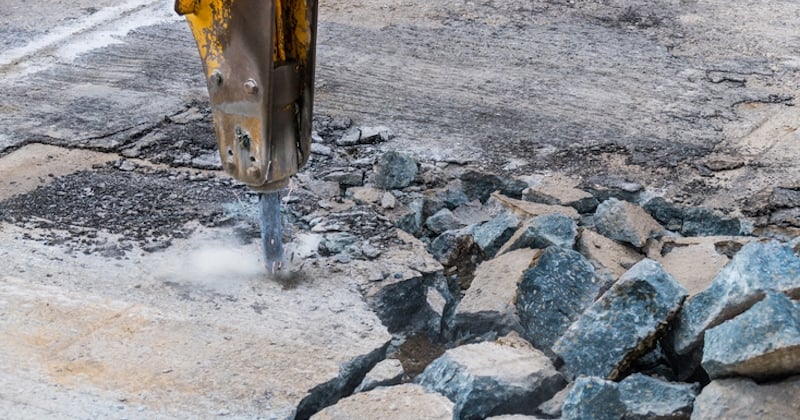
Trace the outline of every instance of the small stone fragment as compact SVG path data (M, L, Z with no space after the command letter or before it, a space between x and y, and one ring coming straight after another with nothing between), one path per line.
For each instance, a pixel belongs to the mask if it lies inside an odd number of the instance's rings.
M765 298L740 315L708 330L705 335L702 365L712 379L734 376L745 376L760 380L772 379L800 373L800 303L795 303L782 293L769 292Z
M382 198L385 191L380 190L375 188L367 187L352 187L347 189L346 196L353 199L356 203L369 204L373 204L379 202Z
M656 261L644 259L632 267L574 322L552 348L564 361L563 373L570 379L582 374L601 377L613 380L617 379L633 361L650 350L665 327L677 312L687 293Z
M621 395L616 383L599 378L582 376L576 379L561 408L561 417L565 419L619 420L624 418L627 410L621 399Z
M329 147L321 143L316 142L312 142L310 148L311 153L313 154L330 157L333 156L333 150Z
M523 190L528 187L526 182L511 178L502 176L474 171L468 171L460 176L463 190L469 200L479 199L484 204L493 192L498 191L502 194L515 198L520 198Z
M544 214L546 215L537 216L527 221L509 237L507 241L498 252L499 254L513 250L523 248L546 248L550 246L555 246L570 249L573 247L577 234L577 225L574 220L560 214Z
M788 419L797 420L800 416L800 376L795 376L780 382L760 385L747 378L738 378L715 380L708 384L696 398L691 420L709 420L728 419L745 420Z
M535 414L539 404L550 398L566 384L561 375L557 372L548 358L540 351L533 348L522 339L512 339L465 345L448 350L445 354L433 361L417 379L417 382L429 390L441 393L455 403L454 419L481 419L492 415L509 414Z
M555 394L550 400L546 401L539 406L539 411L550 418L561 418L562 414L562 407L567 396L571 390L574 383L569 384L563 389Z
M396 206L396 199L392 193L388 191L385 191L381 199L381 207L384 209L394 209Z
M791 247L775 241L752 242L745 245L718 274L708 288L687 300L667 338L667 348L679 356L688 356L702 345L705 331L743 312L763 297L767 291L772 290L795 296L800 292L800 257L794 253ZM693 357L698 363L700 358Z
M348 168L344 170L333 171L323 176L322 179L326 181L333 181L338 183L343 186L360 186L364 183L363 179L364 175L362 171L354 168Z
M359 386L353 392L365 392L381 386L387 386L398 385L401 381L404 374L403 366L399 360L395 359L385 359L374 366L366 375Z
M376 163L375 168L375 174L373 180L376 186L387 190L392 189L404 188L410 185L415 179L417 172L417 162L408 153L394 151L390 151L383 154Z
M591 177L580 187L589 192L600 202L613 198L630 202L635 202L643 188L641 184L617 177L611 176L605 176L600 175Z
M422 386L415 384L405 384L389 387L380 387L367 392L357 393L338 401L337 403L322 410L311 417L314 420L382 419L391 420L425 419L436 420L452 420L454 404L444 396L433 392L427 392Z
M544 250L534 266L526 271L519 287L516 305L525 336L536 347L550 354L553 345L564 332L597 297L603 288L603 284L597 277L593 266L582 256L574 251L557 247L551 247Z
M399 228L411 234L417 234L422 227L423 223L422 209L423 203L420 198L409 203L407 211L401 212L398 210L400 217L396 220L395 225Z
M643 205L643 209L666 228L672 231L678 232L685 236L734 236L745 234L745 228L738 219L726 217L706 208L686 207L668 202L662 197L654 197Z
M471 285L456 308L454 318L454 326L455 336L461 339L467 339L490 333L501 335L521 329L515 306L518 285L527 269L532 265L541 254L541 250L525 249L519 249L502 255L494 259L483 262L477 269Z
M623 242L629 243L638 248L643 248L648 239L659 236L664 232L663 227L641 208L628 202L610 198L599 205L595 214L595 223L597 231L601 234L609 238Z
M461 229L445 231L431 242L430 249L431 254L445 267L456 265L467 256L479 252L473 238L472 227L466 227Z
M487 258L491 258L495 256L502 245L513 235L520 223L520 219L508 212L503 212L489 221L476 227L473 233L474 240ZM575 224L572 220L565 218L570 223Z
M358 238L351 234L346 232L333 232L325 235L319 246L320 255L327 256L338 254L344 251L346 247L356 242Z

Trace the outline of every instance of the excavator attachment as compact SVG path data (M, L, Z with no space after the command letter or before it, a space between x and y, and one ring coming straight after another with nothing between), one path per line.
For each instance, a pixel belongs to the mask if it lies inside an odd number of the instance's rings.
M186 18L196 41L204 68L213 114L217 141L222 164L226 172L262 194L260 204L262 211L262 242L265 252L265 261L270 271L275 272L282 262L279 191L309 158L312 116L317 7L317 0L175 0L175 11Z

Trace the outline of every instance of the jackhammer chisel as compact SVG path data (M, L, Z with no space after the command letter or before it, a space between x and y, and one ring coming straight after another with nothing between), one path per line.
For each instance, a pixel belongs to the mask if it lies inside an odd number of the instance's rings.
M205 72L221 161L226 172L260 194L259 207L261 211L260 225L264 262L270 274L277 274L284 262L280 212L281 192L288 184L289 180L309 159L313 98L317 8L317 0L175 0L175 11L186 18L196 41Z

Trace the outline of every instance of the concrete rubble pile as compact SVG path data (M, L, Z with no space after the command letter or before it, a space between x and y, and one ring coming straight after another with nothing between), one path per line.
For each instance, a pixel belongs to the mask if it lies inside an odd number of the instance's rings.
M795 226L771 226L705 209L682 207L655 196L638 184L609 177L582 181L557 175L518 177L472 167L470 162L419 161L407 153L383 149L381 142L393 136L387 127L351 127L349 120L318 120L310 169L300 176L288 214L300 230L317 237L320 254L346 265L356 260L372 262L363 295L395 338L382 361L353 394L320 411L314 418L356 418L362 413L382 413L381 418L674 418L711 419L735 412L735 418L798 418L800 409L800 243ZM422 337L439 347L413 369L403 355L408 341Z

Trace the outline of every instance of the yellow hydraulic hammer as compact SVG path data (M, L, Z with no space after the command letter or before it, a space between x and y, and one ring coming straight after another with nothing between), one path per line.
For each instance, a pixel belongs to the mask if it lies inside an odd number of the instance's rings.
M317 0L175 0L175 11L186 18L196 41L204 69L213 113L216 136L223 168L227 173L261 193L262 218L261 223L266 265L271 272L277 271L282 262L282 247L280 235L280 200L278 192L309 158L312 117L317 7Z

